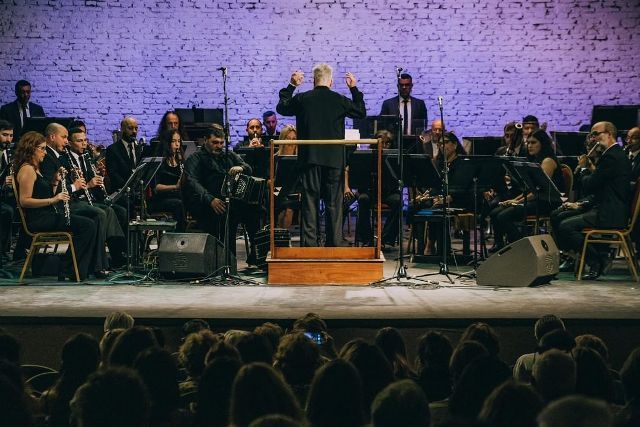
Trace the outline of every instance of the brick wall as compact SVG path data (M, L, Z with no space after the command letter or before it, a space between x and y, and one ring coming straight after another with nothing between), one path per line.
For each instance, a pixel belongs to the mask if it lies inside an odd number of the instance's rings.
M414 95L425 99L432 119L437 114L436 96L444 95L447 126L462 135L500 135L504 123L530 113L549 123L550 130L576 130L579 125L588 122L593 104L640 104L640 2L636 0L427 1L371 0L248 0L244 1L146 0L4 0L0 2L0 102L12 101L14 82L23 77L33 83L33 101L42 104L49 115L76 116L87 120L92 140L106 141L124 114L133 114L140 119L141 136L152 137L164 110L179 107L222 107L222 81L217 66L227 66L233 140L243 134L246 120L276 106L278 90L287 83L291 71L300 67L310 76L313 63L323 61L333 64L338 77L350 70L356 74L370 114L378 114L382 100L394 93L395 65L401 66L414 76ZM348 94L344 82L337 78L336 90ZM312 87L309 78L301 89Z

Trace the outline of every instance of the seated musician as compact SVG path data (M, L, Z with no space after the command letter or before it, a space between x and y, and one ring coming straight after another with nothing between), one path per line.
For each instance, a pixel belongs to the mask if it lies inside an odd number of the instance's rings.
M182 140L179 132L176 128L164 132L161 136L158 148L162 150L159 152L164 159L157 172L154 179L153 194L149 204L149 212L170 212L177 222L176 227L176 232L183 232L186 227L185 211L180 191L181 180L183 168L184 156L182 149Z
M92 220L81 216L71 214L67 204L70 199L68 192L62 192L57 188L62 185L60 172L56 173L53 181L49 181L40 173L40 166L46 155L46 145L44 136L36 132L28 132L19 140L14 158L14 168L17 172L16 179L20 205L24 210L27 226L31 232L71 231L78 263L79 276L81 280L86 279L93 254L96 232L96 226ZM72 277L72 266L69 248L57 279L62 280L66 277Z
M382 231L382 245L394 247L398 236L398 222L399 208L401 201L401 196L398 191L397 184L388 173L383 173L381 185L382 187L382 203L386 204L389 208L389 212ZM371 220L371 205L376 202L376 190L371 188L374 184L372 182L369 188L358 189L357 201L358 205L356 232L357 241L360 242L365 246L373 246L374 242L374 235ZM383 149L388 149L393 148L394 137L388 130L381 130L375 135L381 144ZM345 193L348 193L349 185L345 186ZM371 150L378 147L375 145L371 145Z
M12 182L13 178L11 172L12 166L10 165L11 159L11 144L13 137L13 126L10 122L0 119L0 214L0 257L6 256L4 251L8 249L12 223L14 216L14 209L12 205ZM2 259L0 258L0 266L2 265Z
M515 122L510 122L505 125L503 132L502 145L497 150L495 154L497 156L505 156L526 157L526 148L523 141L522 125Z
M544 200L538 200L534 193L529 193L526 197L526 205L524 193L512 199L501 201L498 206L491 211L490 216L494 229L495 244L491 251L496 252L505 246L505 237L510 244L524 237L518 226L527 215L549 215L551 211L557 207ZM527 144L528 155L526 160L540 164L544 172L553 182L560 192L564 192L564 180L559 162L555 156L551 139L544 130L538 129L529 136Z
M432 121L430 130L423 131L419 138L421 143L418 147L418 154L426 154L433 159L437 158L439 151L439 147L441 143L442 132L444 131L444 125L441 119L437 119Z
M247 135L244 136L243 140L238 143L235 147L242 147L259 148L263 147L268 146L268 143L271 138L263 135L263 131L262 122L257 118L251 118L247 123L246 129Z
M629 187L629 183L631 179L631 164L621 147L616 142L617 130L611 122L599 122L592 127L589 138L604 148L599 160L596 165L581 156L580 163L581 171L578 177L582 183L583 193L588 195L574 204L566 204L565 209L578 211L577 215L568 215L558 220L555 229L556 242L559 248L565 252L573 252L577 255L582 249L584 238L583 229L588 228L620 229L627 227L629 218L631 193ZM587 261L589 272L584 278L594 279L600 276L605 270L610 261L608 257L608 247L597 249L591 244L588 248Z
M625 149L632 164L632 179L633 181L637 180L640 176L640 127L635 127L629 130L625 138Z
M275 201L275 208L278 228L283 228L287 229L293 224L294 209L299 209L301 186L297 171L291 171L292 173L287 175L288 181L281 184L281 189ZM280 140L297 140L297 134L295 126L291 125L286 125L281 130L279 137ZM282 145L278 150L277 156L297 155L297 145Z
M442 208L444 201L442 193L442 187L436 187L429 190L418 195L411 201L407 217L407 221L412 225L417 244L417 252L420 256L425 252L424 229L424 222L414 222L414 217L417 212L422 209L431 209L435 211ZM448 165L450 182L455 182L456 167L459 156L465 154L464 149L457 136L451 132L445 132L444 137L444 148L439 150L439 154L435 160L435 164L438 169L443 169L443 150ZM442 254L442 222L429 222L428 232L429 236L429 250L430 254ZM473 207L469 197L461 194L449 194L447 201L448 207L470 209ZM469 247L468 234L466 234L464 241L464 252L469 253ZM450 247L450 238L448 241L448 250Z
M185 131L184 131L182 122L178 114L174 110L169 110L164 113L159 124L157 131L156 136L150 140L149 149L149 154L155 156L163 156L163 149L161 145L161 138L164 133L170 130L178 130L182 141L188 138Z
M231 250L235 254L235 240L237 228L240 222L244 223L249 237L251 249L247 259L248 264L255 265L255 249L254 240L259 222L259 208L235 199L230 201L230 206L225 202L225 198L222 194L222 188L226 176L233 177L238 174L252 175L252 168L239 157L236 153L224 151L224 141L225 135L223 127L214 123L211 128L202 149L197 151L186 160L184 169L183 196L189 210L197 221L198 227L222 240L225 238L225 224L226 214L228 209L229 233L227 237L227 242Z

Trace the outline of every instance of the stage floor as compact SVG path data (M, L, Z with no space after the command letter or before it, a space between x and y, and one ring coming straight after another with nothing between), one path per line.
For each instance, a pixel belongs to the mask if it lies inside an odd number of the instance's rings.
M247 269L239 271L243 277L254 280L257 284L231 286L189 283L143 282L131 284L100 282L88 282L83 284L47 282L31 279L25 284L17 284L9 280L0 280L0 311L3 317L56 318L88 318L101 317L113 310L126 311L139 318L168 319L208 318L213 319L294 319L308 312L315 312L327 319L362 320L381 319L406 319L412 321L443 319L534 319L546 313L553 313L568 319L640 319L640 289L637 283L632 282L622 263L618 263L612 274L596 281L576 281L571 274L562 274L548 285L529 288L478 287L473 279L458 279L451 285L444 276L437 275L425 278L428 282L411 279L379 285L361 286L270 286L265 284L266 275L260 271ZM437 266L408 263L408 276L415 276L438 271ZM386 254L385 277L393 277L397 267L393 252Z

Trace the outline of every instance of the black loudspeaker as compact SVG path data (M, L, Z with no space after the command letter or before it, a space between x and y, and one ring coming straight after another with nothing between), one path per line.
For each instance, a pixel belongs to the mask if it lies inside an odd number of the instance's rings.
M211 275L224 265L224 249L222 243L212 235L205 233L164 233L161 240L158 251L159 271L162 276L175 278L180 277L203 277ZM231 253L230 271L236 274L237 268L235 256Z
M519 287L534 286L547 283L559 272L559 251L552 237L546 234L526 237L510 244L494 254L477 268L477 285L508 287Z

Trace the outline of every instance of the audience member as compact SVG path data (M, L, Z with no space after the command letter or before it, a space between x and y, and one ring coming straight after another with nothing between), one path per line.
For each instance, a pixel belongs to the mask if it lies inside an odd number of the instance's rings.
M570 333L563 329L555 329L542 336L537 349L540 354L550 349L557 349L566 352L570 352L575 346L575 340Z
M112 349L117 339L126 329L116 329L111 329L105 332L102 337L99 344L101 356L100 367L105 369L109 364L109 357Z
M565 330L565 326L562 319L552 314L541 316L534 325L534 336L538 345L545 334L556 329L560 329ZM533 366L534 365L537 353L533 352L522 355L517 360L514 365L513 372L514 379L526 383L530 383Z
M618 426L625 427L631 427L640 425L640 346L632 351L624 363L620 373L624 389L626 404L616 417Z
M613 418L610 410L606 403L602 401L582 396L567 396L548 405L541 413L538 418L538 427L613 427Z
M242 367L236 376L232 388L230 411L230 424L239 427L247 427L255 420L264 415L277 414L289 416L295 420L302 421L303 414L293 394L279 374L271 366L261 363L252 363Z
M211 348L207 354L205 360L205 365L211 364L215 359L222 358L228 358L240 361L243 361L240 354L236 347L222 340L219 340L211 346Z
M286 335L281 339L277 350L275 354L273 364L274 368L281 372L284 379L291 388L301 406L304 407L306 402L310 386L314 376L315 372L321 364L321 358L318 346L302 333L298 332Z
M148 348L157 346L157 342L152 332L149 328L141 326L134 326L134 327L124 330L115 341L109 355L109 366L116 366L133 367L134 362L138 355Z
M444 334L434 331L429 331L419 339L416 361L417 380L425 393L429 402L433 402L445 399L451 394L451 379L449 371L449 365L453 352L453 348L451 342Z
M379 393L372 404L371 413L372 427L393 427L397 426L410 427L428 427L431 425L429 408L426 396L420 387L413 381L406 379L389 385Z
M462 335L460 339L461 342L468 341L476 341L480 343L484 346L491 356L495 357L499 357L500 348L498 336L491 326L482 322L477 322L468 326Z
M269 341L271 345L274 350L278 348L279 342L281 338L284 334L282 327L277 324L269 322L266 322L261 325L255 328L253 331L255 334L265 336Z
M186 370L188 374L188 378L179 385L181 394L192 392L197 390L200 377L205 368L205 358L211 347L219 340L210 330L204 329L196 333L191 333L180 347L179 352L179 358L182 365Z
M475 359L489 355L489 353L483 345L476 341L461 341L454 350L450 360L449 369L453 386L456 384L461 376L465 368Z
M31 411L24 398L24 394L5 374L0 374L0 413L2 416L1 425L21 427L30 427L34 426L34 422Z
M342 359L334 359L318 369L312 382L307 401L306 414L311 427L362 427L365 423L365 418L363 406L363 388L359 373L351 363Z
M256 362L262 362L271 365L273 362L273 357L275 349L273 349L267 337L253 333L247 333L239 337L235 344L238 351L244 364Z
M105 333L108 331L115 329L128 329L133 327L135 322L133 317L129 314L125 312L117 311L113 311L106 316L103 329Z
M180 341L183 342L190 334L199 332L201 330L205 329L209 330L211 329L209 324L206 320L202 319L191 319L183 324L182 329L181 327L182 336Z
M234 359L226 357L220 357L213 360L205 368L200 380L195 408L194 427L227 427L229 420L229 410L231 398L231 393L234 380L242 365L239 359ZM225 343L220 342L213 347Z
M394 372L395 379L412 379L416 377L415 373L410 366L407 358L406 347L403 337L397 329L390 327L379 329L375 337L375 344L380 348L392 367Z
M510 380L497 387L493 391L486 399L480 412L478 419L493 427L510 427L514 426L523 427L536 427L536 417L542 409L542 402L539 396L530 386Z
M613 380L605 363L601 356L595 350L585 347L577 347L573 349L572 353L576 366L576 386L575 393L602 400L612 403L614 399L614 387Z
M552 349L543 353L537 360L533 368L532 383L544 402L546 404L575 392L576 380L576 365L570 354L557 349Z

